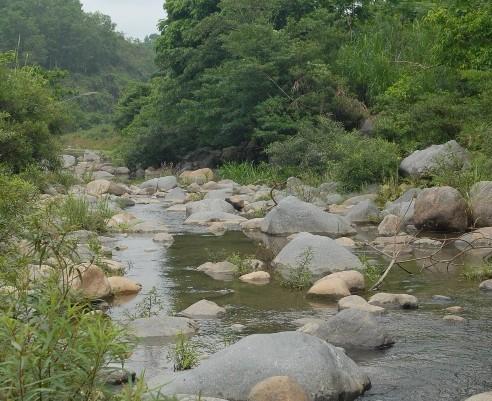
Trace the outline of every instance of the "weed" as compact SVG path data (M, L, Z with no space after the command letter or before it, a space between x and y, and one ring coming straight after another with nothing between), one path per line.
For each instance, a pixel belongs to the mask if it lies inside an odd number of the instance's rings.
M312 274L309 268L313 258L313 250L309 247L299 256L297 262L296 266L289 268L290 272L288 278L281 279L280 285L283 287L299 291L304 289L310 286L312 282Z
M141 318L148 318L153 316L157 316L164 308L164 305L162 299L159 295L156 287L153 287L140 302L136 306L134 314L126 311L126 317L130 320L135 320Z
M192 369L193 367L197 366L199 359L199 355L197 351L195 346L189 341L185 335L181 333L177 336L175 345L169 352L168 358L173 362L175 372L176 371L180 371Z
M87 199L73 196L68 196L61 204L59 208L59 214L65 226L66 231L85 230L97 232L107 232L107 221L112 217L114 213L110 207L107 200L102 200L98 201L94 204L91 204Z
M227 258L227 261L238 267L238 270L237 275L241 276L242 275L250 273L254 271L254 267L252 265L251 261L252 257L247 257L243 256L237 252L235 252Z
M483 281L485 280L492 279L492 266L490 265L485 265L487 266L477 267L473 267L467 268L462 272L462 276L467 280L474 281Z
M200 201L204 199L205 195L205 193L197 192L196 193L192 193L188 194L188 201L191 202Z

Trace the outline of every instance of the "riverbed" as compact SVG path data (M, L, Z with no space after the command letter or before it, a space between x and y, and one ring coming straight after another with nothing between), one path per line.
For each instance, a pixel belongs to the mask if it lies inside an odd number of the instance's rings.
M372 388L360 400L403 401L460 401L468 396L492 389L492 295L479 291L478 283L463 278L460 267L420 272L420 266L409 265L412 276L398 268L391 272L382 289L386 292L409 293L418 297L421 306L416 310L389 310L381 320L396 341L393 347L384 351L347 352L366 371L372 382ZM256 286L235 281L217 281L195 270L200 264L213 260L221 260L235 252L268 261L277 245L267 247L240 232L228 232L222 236L214 236L201 227L183 225L184 212L167 212L164 203L136 204L130 212L142 220L164 223L175 236L174 244L169 247L152 242L152 234L117 235L118 244L128 246L126 250L114 251L113 257L127 265L127 276L143 284L143 291L135 297L114 299L111 315L117 320L124 320L154 287L162 303L163 313L174 314L204 298L227 308L225 318L199 321L200 331L191 339L203 358L249 334L295 330L294 320L305 317L327 318L337 313L336 304L306 297L304 293L282 288L276 280L265 286ZM172 363L168 358L170 341L140 342L126 366L147 378L172 373ZM465 323L450 323L443 320L444 308L457 305L464 307ZM450 297L451 301L434 300L434 294ZM238 332L231 329L234 324L245 325L245 330ZM362 250L366 257L379 258L370 250ZM360 233L359 237L371 236L370 228ZM286 239L272 238L275 243ZM371 293L360 294L367 299Z

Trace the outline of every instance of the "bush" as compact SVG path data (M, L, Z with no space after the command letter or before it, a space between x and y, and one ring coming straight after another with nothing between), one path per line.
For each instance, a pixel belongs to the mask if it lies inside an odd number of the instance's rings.
M281 169L266 163L255 164L250 162L236 163L238 162L229 162L222 165L219 169L219 176L223 179L230 179L242 185L248 185L252 184L254 185L263 184L272 185L280 183L286 180L286 178Z
M290 289L299 291L309 287L312 283L312 274L309 268L311 262L313 257L313 251L310 247L303 252L298 259L296 266L291 267L291 271L288 277L280 281L281 286Z
M344 189L351 190L360 189L363 185L380 181L385 177L397 170L399 162L398 147L392 143L380 138L368 138L356 133L347 133L338 123L328 120L321 120L318 126L307 126L297 135L284 141L272 144L267 151L270 157L271 162L283 168L294 168L300 171L311 171L324 178L329 178L339 181Z

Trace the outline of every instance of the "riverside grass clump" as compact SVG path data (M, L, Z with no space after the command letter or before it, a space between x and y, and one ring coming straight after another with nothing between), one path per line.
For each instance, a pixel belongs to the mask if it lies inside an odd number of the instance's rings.
M114 212L109 205L108 200L104 199L96 201L93 205L87 199L73 196L69 196L60 203L57 203L59 207L59 215L64 224L73 231L78 230L84 230L93 231L99 233L103 233L107 231L107 222L114 214Z
M312 274L309 268L313 258L313 251L311 248L307 248L298 258L296 266L291 268L288 277L280 280L280 285L285 288L291 289L297 291L301 291L307 288L312 284L313 280Z
M174 370L177 371L189 370L198 365L199 359L199 355L194 344L191 343L187 337L183 334L179 334L176 338L176 343L169 352L168 358L173 362Z

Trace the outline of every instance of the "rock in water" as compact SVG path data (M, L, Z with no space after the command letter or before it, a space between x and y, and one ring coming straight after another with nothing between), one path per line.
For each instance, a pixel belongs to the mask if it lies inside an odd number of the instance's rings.
M318 337L326 341L331 344L345 348L373 348L380 349L389 347L393 345L394 341L386 332L382 326L371 313L357 309L345 309L334 316L324 323L318 324L309 324L299 329L299 330Z
M186 205L186 216L188 217L196 213L207 212L221 212L233 214L235 213L234 207L229 203L224 200L220 199L206 199L199 201L191 202Z
M297 332L284 332L273 334L259 334L246 337L233 345L211 356L195 369L177 374L169 380L169 377L151 379L148 386L152 388L164 384L161 391L167 394L191 394L235 400L247 400L250 392L257 383L274 376L288 376L298 382L311 399L330 401L353 401L370 387L370 381L366 374L340 349L316 337Z
M488 392L484 393L478 394L466 399L465 401L492 401L492 392Z
M414 309L418 308L418 300L415 296L407 294L377 293L370 298L368 302L370 305L374 305L384 307L399 307L403 309Z
M331 237L341 237L355 234L356 232L350 225L346 219L340 216L325 212L316 206L302 201L292 196L290 196L280 201L278 205L267 214L263 220L261 230L267 234L280 235L302 232L325 234Z
M215 318L226 313L225 308L220 307L212 301L205 300L201 300L192 305L179 313L179 315L193 319L204 319Z
M359 259L347 249L328 237L319 236L306 233L300 233L280 251L272 263L276 269L285 279L289 278L291 274L299 265L303 258L307 258L306 266L312 274L314 279L322 277L330 273L347 270L362 270L363 266Z
M140 338L174 337L180 334L189 335L194 334L199 326L192 320L187 318L158 315L159 316L153 316L149 318L142 318L134 320L129 323L129 330L136 336Z
M422 229L442 231L465 231L468 226L467 206L465 201L461 194L455 189L451 187L435 187L424 189L418 196L415 205L414 217L413 218L414 224L417 228Z
M400 170L402 174L406 176L421 177L426 175L436 168L450 166L455 166L457 162L464 166L468 164L470 159L468 151L459 145L456 141L453 140L441 145L434 145L422 150L417 150L403 160L400 165Z

